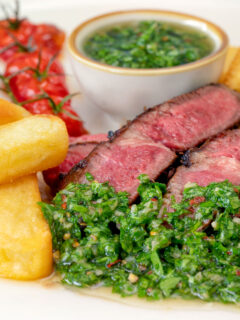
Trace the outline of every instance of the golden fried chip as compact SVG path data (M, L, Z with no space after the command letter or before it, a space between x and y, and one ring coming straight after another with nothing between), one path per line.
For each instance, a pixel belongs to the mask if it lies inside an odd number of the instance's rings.
M0 277L22 280L31 280L48 276L52 271L52 247L51 234L48 225L43 216L40 208L37 203L41 200L36 175L31 175L17 179L14 183L0 185Z
M30 113L22 107L21 107L10 102L6 100L2 99L0 99L0 125L6 124L12 122L19 120L30 115Z
M240 91L240 48L236 48L238 49L236 50L229 67L228 70L225 75L222 82L226 85L232 89L237 90L235 91Z
M237 47L229 47L227 53L225 61L223 70L220 80L220 82L223 82L227 73L232 62L235 57L237 52L239 48Z
M36 115L34 116L30 116L14 122L0 126L0 184L12 182L14 179L53 167L59 165L65 158L68 148L68 135L65 124L59 117L48 115Z

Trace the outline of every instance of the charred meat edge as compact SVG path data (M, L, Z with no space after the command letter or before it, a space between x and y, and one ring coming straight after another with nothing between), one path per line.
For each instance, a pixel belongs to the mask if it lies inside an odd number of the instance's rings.
M200 97L199 91L206 87L204 86L185 94L175 97L174 98L148 109L134 118L131 122L130 119L124 126L114 132L109 130L108 137L109 141L104 141L97 144L96 146L85 159L82 160L73 167L69 172L69 173L62 178L59 184L58 190L60 190L67 186L70 182L77 181L73 177L77 172L79 177L84 174L84 170L87 166L89 161L94 154L98 151L102 144L112 143L130 127L130 126L150 112L154 111L156 108L160 108L167 103L168 103L170 107L178 105L195 97L199 95ZM240 100L240 96L239 93L229 88L222 84L215 84L213 83L206 86L218 87L226 89L230 92ZM184 161L185 163L189 161L190 154L187 155L186 152L184 154L180 152L176 154L181 156L186 154L186 159L181 161ZM199 145L204 142L200 140ZM162 173L160 171L156 178ZM168 164L170 166L174 161ZM237 124L233 124L232 127ZM188 150L194 149L194 147ZM190 162L187 164L190 166Z

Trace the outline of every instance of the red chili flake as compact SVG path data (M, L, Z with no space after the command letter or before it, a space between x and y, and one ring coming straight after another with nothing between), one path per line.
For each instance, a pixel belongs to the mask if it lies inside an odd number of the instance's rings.
M186 217L193 219L194 219L194 214L191 212L186 212L178 216L179 219L182 219Z
M149 295L153 290L152 288L151 288L147 288L147 290L146 290Z
M147 272L148 275L150 275L154 272L150 270L150 271Z
M138 268L139 268L140 271L146 271L147 267L144 265L139 264Z
M237 213L233 216L240 218L240 213Z
M203 240L211 241L209 240L214 240L214 236L210 236L208 237L209 236L205 236L204 235Z
M239 190L236 188L234 188L234 191L237 193L239 193Z
M240 269L236 270L236 275L239 276L240 276L240 270L238 270Z
M122 261L120 260L122 259L119 259L117 260L112 263L107 264L107 267L110 268L116 264Z
M61 198L63 202L66 200L66 195L62 195Z
M63 207L61 208L65 210L67 208L67 204L66 203L62 203L61 207Z
M228 254L226 255L232 255L232 252L230 251L225 252Z
M182 214L178 216L179 219L183 219L186 215L186 213Z
M196 210L192 207L189 207L188 210L192 213L196 212L194 211Z
M205 201L205 197L201 196L197 197L195 197L195 198L189 201L190 205L192 205L200 203Z
M157 197L153 197L152 199L151 197L151 201L155 202L156 201L159 199Z
M166 221L163 221L162 225L167 229L173 229L173 226Z
M216 210L213 211L213 216L215 217L217 215L218 211Z

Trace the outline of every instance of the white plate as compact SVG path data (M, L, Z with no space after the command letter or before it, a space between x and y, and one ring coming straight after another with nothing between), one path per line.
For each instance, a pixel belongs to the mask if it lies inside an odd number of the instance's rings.
M195 320L205 319L236 320L240 318L240 308L230 305L226 306L217 304L197 302L167 301L153 303L135 299L117 299L116 295L111 294L108 299L97 291L87 292L83 290L72 291L62 286L51 286L49 282L18 282L1 279L0 284L0 320L7 320L13 319L22 320L71 320L80 319L95 320L99 319L110 320L126 319L151 320L170 320L174 319ZM231 44L240 46L239 28L240 0L169 0L165 1L157 0L122 0L118 3L112 0L21 0L22 12L32 20L36 22L50 22L59 26L68 32L82 20L94 15L109 11L130 8L159 8L186 12L204 17L222 26L230 36ZM116 129L119 125L115 121L99 111L82 96L74 100L74 106L86 123L87 128L93 133L104 132L110 129ZM74 79L69 75L69 84L72 91L78 90ZM63 62L68 73L72 74L65 54ZM12 0L4 0L9 4Z

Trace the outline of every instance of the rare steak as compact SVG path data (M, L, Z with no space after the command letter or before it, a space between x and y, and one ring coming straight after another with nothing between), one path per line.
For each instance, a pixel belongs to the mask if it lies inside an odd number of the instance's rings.
M78 137L70 137L69 149L65 160L58 166L44 171L43 174L45 182L54 190L57 188L60 179L69 172L69 171L73 166L86 157L87 157L90 152L95 148L98 143L103 141L107 141L107 134L98 134L96 135L85 135Z
M168 184L167 193L165 197L165 205L169 208L172 195L178 203L182 198L182 193L185 185L191 183L196 183L201 186L206 186L213 182L220 182L227 179L234 184L239 185L240 183L240 129L235 129L237 130L228 131L218 136L214 139L200 148L195 150L188 155L189 159L188 163L188 167L184 166L180 166Z
M93 150L88 157L75 166L63 180L60 184L60 188L64 188L68 183L73 182L86 183L85 173L90 172L98 182L108 181L118 191L127 191L130 196L130 202L136 198L138 182L137 178L139 174L144 173L148 174L151 179L157 178L173 161L176 157L175 151L183 151L198 145L206 139L233 125L240 120L240 100L239 95L222 85L208 85L190 93L180 96L146 111L124 127L116 132L111 137L110 141L99 144Z
M166 146L176 151L184 151L199 144L205 140L230 127L240 120L240 95L233 91L222 85L217 84L215 85L209 85L198 89L192 92L185 94L153 108L138 117L133 123L134 129L149 137L154 141L160 141Z
M63 180L63 186L71 182L79 182L84 183L86 182L85 173L89 172L100 182L108 181L117 191L127 191L130 195L130 199L133 200L137 197L137 188L139 184L137 177L142 173L147 173L151 179L154 179L173 162L176 156L174 152L159 142L154 142L150 139L146 137L134 136L132 130L128 129L114 138L114 142L107 142L99 144L90 154L88 157L75 166Z
M71 145L79 143L88 142L93 142L97 143L105 141L109 140L108 139L107 134L101 133L99 134L85 134L81 136L77 137L69 137L69 144Z

